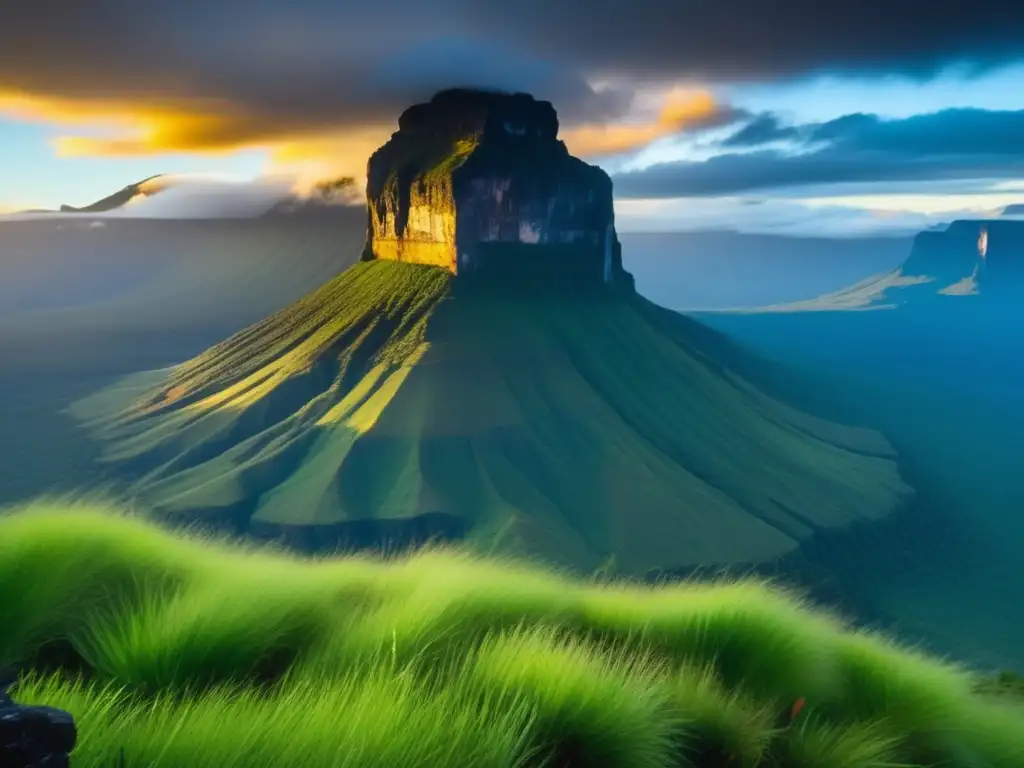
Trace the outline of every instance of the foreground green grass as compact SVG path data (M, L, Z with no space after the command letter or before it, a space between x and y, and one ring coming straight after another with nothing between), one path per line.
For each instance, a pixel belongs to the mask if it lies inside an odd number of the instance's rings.
M657 768L720 766L837 768L899 765L1010 768L1024 766L1024 712L1012 698L980 695L974 674L850 628L783 592L755 582L653 587L572 580L534 567L438 551L387 561L356 557L304 560L278 552L168 533L136 518L86 506L39 505L0 518L0 664L21 663L26 670L15 696L68 709L78 718L82 737L73 759L76 768L116 766L122 750L128 767L433 766L497 768L519 766Z

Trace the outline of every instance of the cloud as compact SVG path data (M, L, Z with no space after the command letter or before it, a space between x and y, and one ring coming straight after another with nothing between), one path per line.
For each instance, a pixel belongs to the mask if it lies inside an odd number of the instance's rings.
M140 186L148 195L137 196L122 206L109 211L89 213L60 213L56 212L32 213L0 210L0 220L27 220L56 219L80 222L88 221L91 229L104 228L104 221L120 219L194 219L249 218L261 215L274 205L291 195L291 179L271 177L253 180L236 180L196 174L175 174L160 177Z
M26 121L55 124L72 128L85 128L91 135L63 136L54 140L55 148L60 156L97 155L129 156L179 151L202 152L229 152L273 135L275 128L265 123L250 122L244 114L232 114L233 106L228 102L203 104L165 100L158 105L144 102L128 103L109 98L92 100L76 97L42 96L0 87L0 114Z
M82 102L71 99L47 99L0 90L0 111L23 119L87 127L93 135L64 135L52 142L59 157L93 156L126 157L177 152L217 154L253 148L268 149L271 169L275 174L292 174L301 190L324 178L341 175L363 178L367 157L393 133L399 109L387 119L374 123L346 125L346 116L340 113L330 120L296 115L289 116L232 114L233 105L208 103L134 107L129 110L109 102ZM538 84L547 74L555 92L571 97L559 103L570 108L560 110L561 118L578 121L560 134L574 152L588 159L629 152L664 137L733 122L741 112L719 102L709 90L672 88L663 97L658 111L637 109L635 118L617 123L613 120L633 105L633 94L610 86L600 90L535 64ZM515 78L496 71L462 79L471 86L493 81L512 91ZM441 69L451 64L455 71L468 65L459 58L474 51L470 45L449 51ZM420 53L412 50L395 60L413 65ZM380 78L385 88L397 77L397 69Z
M273 147L270 154L270 168L273 173L293 179L294 191L305 195L318 181L345 176L352 176L361 190L365 182L367 160L374 150L388 139L396 127L389 125L353 129L282 142Z
M957 60L980 68L1024 56L1024 5L985 0L967 4L925 3L920 0L838 0L828 3L799 0L681 3L676 0L520 0L516 3L483 3L476 0L435 0L427 12L418 0L382 0L354 5L321 0L178 0L172 3L140 3L133 0L14 2L0 25L0 81L8 91L0 109L17 110L14 99L51 119L89 118L110 128L99 135L72 136L58 145L66 154L132 154L173 151L220 151L323 136L357 127L392 125L399 109L446 86L471 85L526 90L556 103L567 126L601 126L623 121L639 89L665 90L678 83L766 80L825 72L903 72L922 76ZM601 151L634 143L628 132L610 133L606 139L598 128L586 136ZM595 88L593 82L619 83Z
M926 3L921 0L797 0L684 3L677 0L519 0L514 4L459 0L383 0L354 4L323 0L182 0L148 4L133 0L42 0L12 3L0 16L0 114L66 127L54 146L62 156L128 156L173 153L230 153L245 148L265 148L271 172L293 175L301 186L338 174L363 178L367 154L388 137L402 108L448 86L482 86L528 91L557 105L566 141L576 153L595 158L621 154L674 134L728 124L746 117L716 96L722 83L774 81L823 73L865 75L896 73L923 78L957 62L977 71L1024 57L1024 4L981 0L969 4ZM1008 153L1002 165L979 151L956 149L956 143L969 144L981 118L969 115L947 122L945 134L911 124L887 125L868 115L820 126L789 126L774 115L759 115L724 141L722 154L705 162L664 165L617 177L617 192L634 196L711 195L755 189L771 195L795 185L897 179L912 181L967 178L973 173L1024 176ZM1013 142L1011 129L997 135L994 127L984 133L991 147ZM801 146L798 155L769 149L780 140ZM951 154L944 166L939 145Z
M640 123L618 123L598 125L582 125L561 133L562 138L573 153L588 158L627 153L644 147L659 139L689 131L704 129L732 122L736 119L737 111L718 102L713 94L706 90L675 89L667 94L660 111L654 120Z
M745 198L709 198L692 200L652 200L618 201L616 205L617 226L621 232L663 232L730 231L746 234L769 234L805 237L812 236L844 238L882 235L901 236L911 235L937 223L955 218L970 218L975 214L968 210L944 212L941 216L908 211L881 211L868 208L839 205L811 206L789 200L752 200Z
M739 130L731 135L720 143L725 147L740 147L757 146L799 137L799 129L793 126L786 126L782 125L779 117L770 113L765 113L757 116Z
M917 115L899 120L883 120L872 114L854 114L845 116L813 128L809 133L808 142L827 141L850 150L906 153L921 156L955 155L1024 156L1024 111L993 111L977 109L950 109L934 113Z
M499 45L454 38L430 40L404 48L385 43L350 61L332 45L319 48L308 30L283 24L260 31L258 14L241 18L239 26L252 34L239 46L238 27L226 28L224 38L210 41L210 48L187 39L192 30L182 31L181 43L191 51L190 57L160 56L168 41L160 39L144 60L119 62L117 41L92 52L88 62L76 62L47 77L53 62L39 62L39 69L28 69L29 59L12 61L4 45L8 27L0 29L0 113L20 118L90 128L89 135L62 136L55 143L60 155L128 156L172 152L230 152L243 148L277 146L282 143L323 142L325 136L376 128L376 136L388 137L402 109L452 85L527 91L557 104L563 121L600 124L623 117L634 99L631 89L593 88L579 72L553 61ZM89 26L70 51L90 45ZM131 16L144 32L150 16ZM43 41L32 50L38 54L50 29L42 27ZM70 54L59 48L52 53L57 61ZM88 83L78 76L91 72ZM134 42L124 44L134 52Z
M281 179L270 179L235 181L197 176L180 175L172 177L161 177L163 188L156 194L146 197L137 197L122 207L106 214L107 218L205 219L210 218L247 218L260 215L289 194L290 181Z
M978 0L969 4L923 2L919 0L832 0L783 0L767 5L759 0L731 0L715 3L681 3L676 0L560 0L520 0L516 3L482 3L475 0L435 0L427 11L419 0L383 0L357 5L321 0L184 0L158 4L119 0L51 0L45 3L17 3L5 13L0 40L0 79L37 90L93 95L105 91L220 95L241 103L296 107L334 93L338 99L372 104L376 98L359 84L369 82L406 101L418 88L451 85L452 76L487 78L487 85L500 86L502 78L519 79L514 68L503 65L510 53L524 59L558 61L561 71L664 78L767 79L825 71L898 71L923 74L960 59L981 67L1024 55L1024 7L995 0ZM526 78L547 74L535 67L524 70Z
M394 130L400 111L450 85L526 91L557 104L562 122L584 126L584 150L597 139L622 143L628 134L604 129L630 112L635 94L627 87L593 87L580 73L549 60L498 45L448 37L404 47L382 44L360 61L322 61L303 29L259 29L260 16L243 17L239 24L253 35L241 51L234 27L212 50L223 56L200 74L190 58L180 73L167 72L174 59L152 66L160 45L143 61L125 65L124 72L112 74L102 60L84 67L98 67L95 82L79 82L80 67L51 81L38 72L14 68L2 49L6 27L0 29L0 83L25 81L25 87L0 86L0 115L73 128L53 141L56 154L65 157L90 156L125 157L171 153L223 154L253 148L269 150L273 172L294 172L301 186L333 174L364 176L366 159ZM670 104L653 134L719 118L726 110L697 103ZM254 53L253 40L270 40ZM637 142L645 135L631 123ZM211 54L203 46L196 52L201 58ZM88 31L78 43L82 47L90 39ZM319 52L335 56L333 45ZM289 57L271 66L273 56Z
M651 198L733 195L754 191L765 192L799 187L889 182L931 182L970 179L979 180L1018 178L1024 176L1024 111L991 111L972 109L954 109L897 120L885 120L873 114L851 114L822 124L782 127L773 116L762 116L723 142L726 147L758 145L757 137L770 142L782 132L799 141L801 151L774 149L723 153L699 162L683 161L653 165L645 169L615 175L616 193L624 197Z

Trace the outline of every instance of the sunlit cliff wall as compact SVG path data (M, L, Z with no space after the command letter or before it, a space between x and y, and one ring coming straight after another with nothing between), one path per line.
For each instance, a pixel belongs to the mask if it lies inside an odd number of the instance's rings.
M558 275L589 283L627 282L614 225L611 179L602 170L571 156L558 137L558 118L552 105L527 95L465 90L438 93L431 102L410 107L400 118L398 131L369 160L367 189L369 214L366 257L423 263L444 267L461 277L482 279L520 276L543 278Z

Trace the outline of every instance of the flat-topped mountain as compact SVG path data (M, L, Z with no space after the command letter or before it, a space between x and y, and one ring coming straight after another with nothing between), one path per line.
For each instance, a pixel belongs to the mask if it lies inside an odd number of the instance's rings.
M762 309L783 311L857 309L888 309L904 307L947 312L978 308L1015 309L1024 293L1024 222L1011 219L957 220L944 229L923 231L916 236L910 254L899 268L870 278L836 292L810 300Z
M404 113L397 133L369 161L369 231L363 260L303 299L174 368L137 379L80 404L75 411L106 445L105 466L144 507L169 520L206 523L257 536L282 536L307 548L393 545L435 538L459 540L479 549L524 555L590 571L605 564L630 574L711 564L775 561L818 533L886 517L913 493L901 478L894 450L880 433L815 419L757 387L760 363L693 320L656 306L636 294L620 265L607 175L572 157L558 140L554 109L527 96L452 91ZM479 286L522 286L523 282L593 287L583 291L475 290Z
M399 118L399 130L369 160L367 186L369 222L365 257L441 266L460 277L507 280L513 277L542 280L561 276L577 284L632 284L622 267L621 250L615 230L610 177L602 170L572 156L557 137L559 124L553 105L524 94L458 89L438 93L430 102L409 107Z

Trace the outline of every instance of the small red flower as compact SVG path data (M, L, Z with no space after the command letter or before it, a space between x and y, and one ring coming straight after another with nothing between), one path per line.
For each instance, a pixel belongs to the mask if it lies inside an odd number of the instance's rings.
M805 706L806 704L806 699L803 697L799 697L794 703L790 713L790 722L794 721Z

